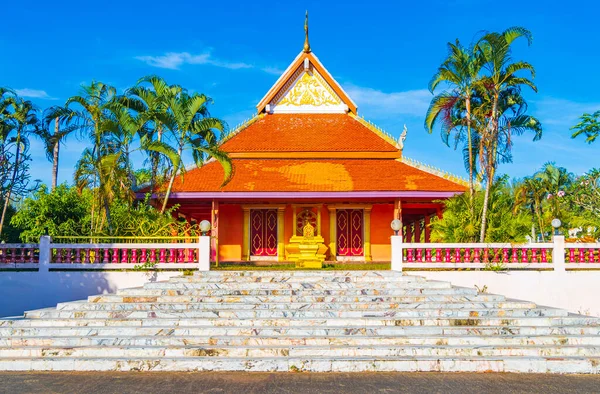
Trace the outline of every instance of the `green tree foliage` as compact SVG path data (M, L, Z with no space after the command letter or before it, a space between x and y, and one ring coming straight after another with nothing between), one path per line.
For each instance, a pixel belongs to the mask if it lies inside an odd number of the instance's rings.
M476 226L480 229L479 242L487 240L486 234L490 194L499 164L512 161L513 136L532 131L535 140L541 138L542 129L540 121L527 114L527 104L521 93L522 87L527 86L537 91L536 87L531 80L536 72L530 63L512 60L512 46L514 41L524 37L530 45L533 38L528 30L520 27L512 27L500 33L492 32L486 34L469 48L463 47L457 40L455 44L448 44L449 54L430 82L430 89L432 93L439 84L447 88L433 98L426 116L425 127L431 133L434 126L439 125L444 142L448 144L449 137L453 132L455 136L455 147L466 139L464 151L464 160L469 172L470 194L473 194L473 178L476 173L480 180L486 180L485 191L481 214L474 213L475 201L466 207L470 212L471 219L477 217L479 221ZM531 79L527 78L523 73L530 73Z
M571 128L573 131L572 138L575 138L581 135L585 135L587 143L591 143L595 141L600 135L600 110L591 114L585 113L580 118L580 122L576 125Z
M32 197L24 199L17 213L13 216L10 224L21 231L20 237L25 242L36 242L47 230L49 235L54 236L58 235L83 236L90 235L91 208L93 196L92 190L86 189L81 191L61 183L50 193L45 185L39 188Z
M567 190L564 196L561 200L563 207L563 212L566 212L568 217L568 223L571 228L581 227L584 233L587 234L589 229L592 237L596 238L600 238L600 169L596 168L589 171L585 174L575 179Z
M514 212L514 207L516 203L516 188L509 183L505 175L494 182L490 192L488 229L484 242L512 242L521 243L526 241L526 236L530 233L531 225L531 219L527 212L521 211ZM433 242L472 242L480 232L482 207L484 203L485 193L481 191L477 191L474 196L474 210L476 217L472 217L469 209L470 199L466 194L456 196L444 202L446 206L442 220L434 219L431 224L431 238Z
M31 190L29 186L29 163L31 159L29 153L29 136L38 132L39 128L38 110L31 101L22 99L9 90L0 88L0 163L2 167L0 172L2 209L0 219L0 236L1 238L6 220L9 206Z
M144 201L134 204L130 204L125 201L114 201L110 208L113 221L113 231L109 232L107 228L98 230L92 225L94 197L93 191L88 189L80 190L76 187L70 187L62 183L51 192L44 186L40 187L31 197L25 198L12 218L11 225L20 232L20 237L23 242L35 242L48 231L49 236L88 237L105 236L165 237L176 236L194 236L199 235L198 226L174 219L172 210L167 211L165 215Z

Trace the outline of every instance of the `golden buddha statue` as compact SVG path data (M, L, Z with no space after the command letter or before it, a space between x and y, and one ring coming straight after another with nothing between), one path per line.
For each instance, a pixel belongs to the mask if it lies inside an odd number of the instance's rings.
M303 228L303 237L306 238L313 238L315 234L314 235L315 228L314 228L307 219Z
M309 219L310 215L306 215L303 222L302 228L298 222L297 232L303 235L293 235L286 247L288 254L288 259L295 262L297 268L321 268L325 259L325 254L327 247L321 234L316 234L316 228L311 223Z

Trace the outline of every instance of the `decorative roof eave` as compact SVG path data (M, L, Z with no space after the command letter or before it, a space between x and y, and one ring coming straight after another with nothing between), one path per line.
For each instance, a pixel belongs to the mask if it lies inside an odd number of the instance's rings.
M391 152L364 151L319 151L315 152L305 151L258 151L256 152L234 152L228 153L228 156L233 159L257 159L261 158L265 159L269 158L278 159L363 159L367 160L372 159L397 159L401 157L401 151Z
M444 171L440 169L434 168L434 167L403 156L398 160L404 163L418 169L428 173L450 181L460 185L468 187L469 185L467 180L458 176Z
M264 112L266 107L273 98L283 87L290 77L291 78L296 70L301 67L305 59L308 59L340 98L347 105L350 112L356 114L357 112L357 106L344 90L312 52L306 52L302 51L288 67L262 99L257 106L258 113Z
M234 130L230 130L226 135L225 134L219 143L220 146L248 127L258 120L265 116L265 114L258 114L256 115L255 115L251 118L244 121L233 129Z
M464 192L459 191L391 191L349 191L345 192L175 192L170 194L170 199L220 199L224 200L231 199L263 199L267 198L272 199L333 199L356 198L427 198L438 199L449 198ZM137 193L137 198L144 198L144 193ZM153 195L153 199L161 196Z
M390 134L376 125L360 116L354 114L350 114L350 116L357 120L363 125L390 144L398 147L398 141ZM399 149L400 154L403 149Z

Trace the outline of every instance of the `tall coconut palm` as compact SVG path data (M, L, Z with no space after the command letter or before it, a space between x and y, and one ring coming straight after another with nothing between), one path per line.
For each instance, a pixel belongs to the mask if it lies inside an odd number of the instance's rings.
M6 213L11 200L12 195L18 182L17 176L25 163L24 157L29 145L28 134L33 133L39 126L38 110L31 101L12 96L7 99L6 117L4 121L7 127L5 131L8 131L4 143L14 145L15 152L12 167L12 174L4 198L4 202L2 212L0 219L0 237L2 234ZM12 129L12 133L8 130ZM11 107L9 111L8 107Z
M107 182L110 178L110 173L113 169L112 165L116 159L112 155L112 150L109 145L110 134L109 127L109 119L116 96L116 89L101 82L94 81L89 85L83 85L81 94L67 99L64 107L56 107L54 111L47 114L48 117L59 118L60 122L75 126L80 135L90 140L92 147L89 153L93 156L95 165L95 189L97 194L96 199L98 204L103 207L109 227L111 227L110 204L113 192Z
M58 111L58 107L50 107L44 111L43 118L38 131L36 134L43 142L47 159L52 162L51 185L51 191L56 188L58 181L58 171L60 151L60 146L70 134L79 128L73 124L61 124L59 117L52 116ZM52 122L54 130L51 133Z
M511 120L521 122L520 127L527 127L526 122L535 118L527 117L522 113L513 119L505 117L507 107L511 112L511 97L521 97L520 101L524 103L520 94L521 86L528 86L537 92L536 86L530 79L520 76L520 72L525 71L530 73L532 78L536 75L534 68L530 63L519 61L513 63L511 46L517 38L525 38L530 45L532 41L532 36L528 29L520 27L512 27L501 33L487 33L478 42L476 46L484 63L485 74L477 83L477 88L484 98L480 114L485 120L486 125L480 137L480 147L479 152L487 184L485 192L480 237L480 243L485 241L487 215L490 189L494 180L495 172L499 159L506 158L503 154L502 139L505 138L505 147L510 147L512 142L510 138ZM529 127L536 133L536 137L541 136L541 127L536 119L536 124L532 123ZM501 125L501 117L504 117L505 124ZM523 110L523 105L519 105L519 110ZM510 153L506 149L504 153Z
M163 141L163 137L166 127L161 120L169 110L169 105L171 98L176 96L181 93L183 89L177 85L168 85L166 81L160 77L155 75L151 75L140 79L135 86L127 90L125 95L120 101L128 108L134 111L138 115L140 126L139 131L141 148L149 157L151 170L150 173L150 193L154 194L156 185L160 182L158 174L165 165L168 159L160 153L154 150L149 150L145 149L149 144L160 145Z
M449 135L454 129L458 134L462 128L466 126L467 144L470 201L472 211L474 188L474 169L475 163L473 154L472 121L472 101L476 93L475 88L482 66L482 59L478 51L462 46L458 40L453 44L448 42L448 56L439 68L429 83L429 90L433 93L440 84L448 85L451 90L442 92L433 98L426 115L425 126L430 134L437 123L441 123L442 138L448 144ZM456 137L457 144L461 138Z
M563 167L557 167L554 162L549 162L543 165L541 170L534 174L534 178L538 180L541 184L545 193L546 199L550 206L550 211L554 218L558 218L563 219L560 210L560 199L565 196L566 190L571 186L575 176Z
M544 186L540 180L534 176L524 178L517 187L515 206L513 211L515 214L523 207L530 211L532 218L532 240L536 239L535 223L537 222L537 225L542 238L542 242L545 242L544 223L543 217L544 213L544 208L543 204L546 193Z
M194 93L190 95L185 90L170 98L168 104L169 111L157 115L159 120L169 131L172 146L162 143L149 143L146 149L160 153L169 158L172 168L169 181L161 210L164 214L176 177L184 170L182 156L184 150L189 150L197 166L203 165L208 159L212 158L218 161L224 169L224 178L223 185L229 181L232 175L232 164L227 154L219 149L220 133L224 132L225 126L223 121L210 115L207 106L212 101L206 95Z

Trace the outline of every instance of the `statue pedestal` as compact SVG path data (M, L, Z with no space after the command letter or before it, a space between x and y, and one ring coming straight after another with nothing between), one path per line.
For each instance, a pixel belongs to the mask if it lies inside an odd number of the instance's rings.
M290 239L290 243L286 246L286 250L288 253L288 259L295 262L296 268L310 268L319 269L323 267L323 263L325 260L325 253L327 250L327 246L323 243L324 239L320 236L305 237L301 236L294 236Z

